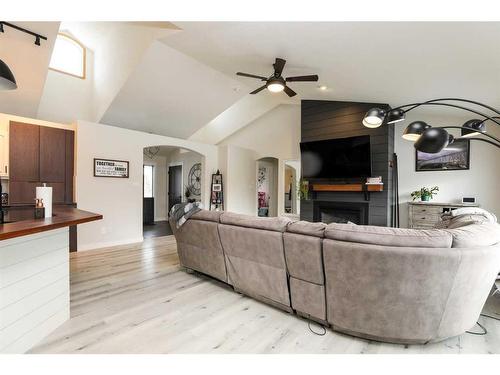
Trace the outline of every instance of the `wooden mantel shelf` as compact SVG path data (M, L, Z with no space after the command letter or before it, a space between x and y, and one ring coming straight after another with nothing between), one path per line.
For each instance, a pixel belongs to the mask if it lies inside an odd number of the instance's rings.
M383 185L367 185L360 183L356 184L312 184L312 191L335 192L362 192L366 191L371 192L378 192L383 191Z

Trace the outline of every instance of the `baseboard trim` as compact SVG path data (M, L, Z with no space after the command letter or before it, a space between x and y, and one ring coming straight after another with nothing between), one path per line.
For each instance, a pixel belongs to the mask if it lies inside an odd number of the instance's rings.
M144 238L142 237L135 237L137 238L124 239L126 240L110 241L102 242L86 244L82 245L78 244L78 252L83 251L87 251L98 250L104 248L122 245L124 245L143 242Z

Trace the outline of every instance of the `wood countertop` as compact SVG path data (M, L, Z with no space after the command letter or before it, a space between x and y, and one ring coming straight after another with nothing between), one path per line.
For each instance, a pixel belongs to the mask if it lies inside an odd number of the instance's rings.
M102 219L102 215L77 209L72 207L60 207L55 206L53 209L53 216L52 218L24 220L12 223L0 224L0 241L12 238L24 236L65 227L67 227Z

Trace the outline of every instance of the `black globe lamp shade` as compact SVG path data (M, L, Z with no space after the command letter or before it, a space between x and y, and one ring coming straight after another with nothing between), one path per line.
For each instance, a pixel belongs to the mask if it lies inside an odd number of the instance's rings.
M12 72L8 66L1 60L0 61L0 90L13 90L17 88L17 84L14 76Z
M405 120L405 112L401 109L393 109L388 113L387 122L389 124L400 122Z
M441 128L432 128L432 127L425 130L415 143L414 147L419 151L427 153L438 153L448 145L450 141L450 135L445 129Z
M430 125L422 121L415 121L411 123L405 128L405 129L402 136L403 139L411 141L417 141L425 130L431 127L430 126Z
M461 135L464 137L469 137L479 135L486 132L485 120L474 119L466 122L462 125Z
M363 120L363 124L365 127L372 128L376 128L381 126L385 118L386 112L383 110L379 108L371 108L365 115Z

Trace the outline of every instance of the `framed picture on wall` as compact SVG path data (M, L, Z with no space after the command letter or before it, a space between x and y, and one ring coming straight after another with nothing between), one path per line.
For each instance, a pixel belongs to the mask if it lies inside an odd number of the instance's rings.
M118 160L104 159L94 158L94 177L101 177L124 178L129 178L129 162L127 161Z
M470 142L466 139L458 139L438 153L432 154L416 151L415 160L416 161L415 165L416 171L434 171L457 170L468 170L470 166Z

